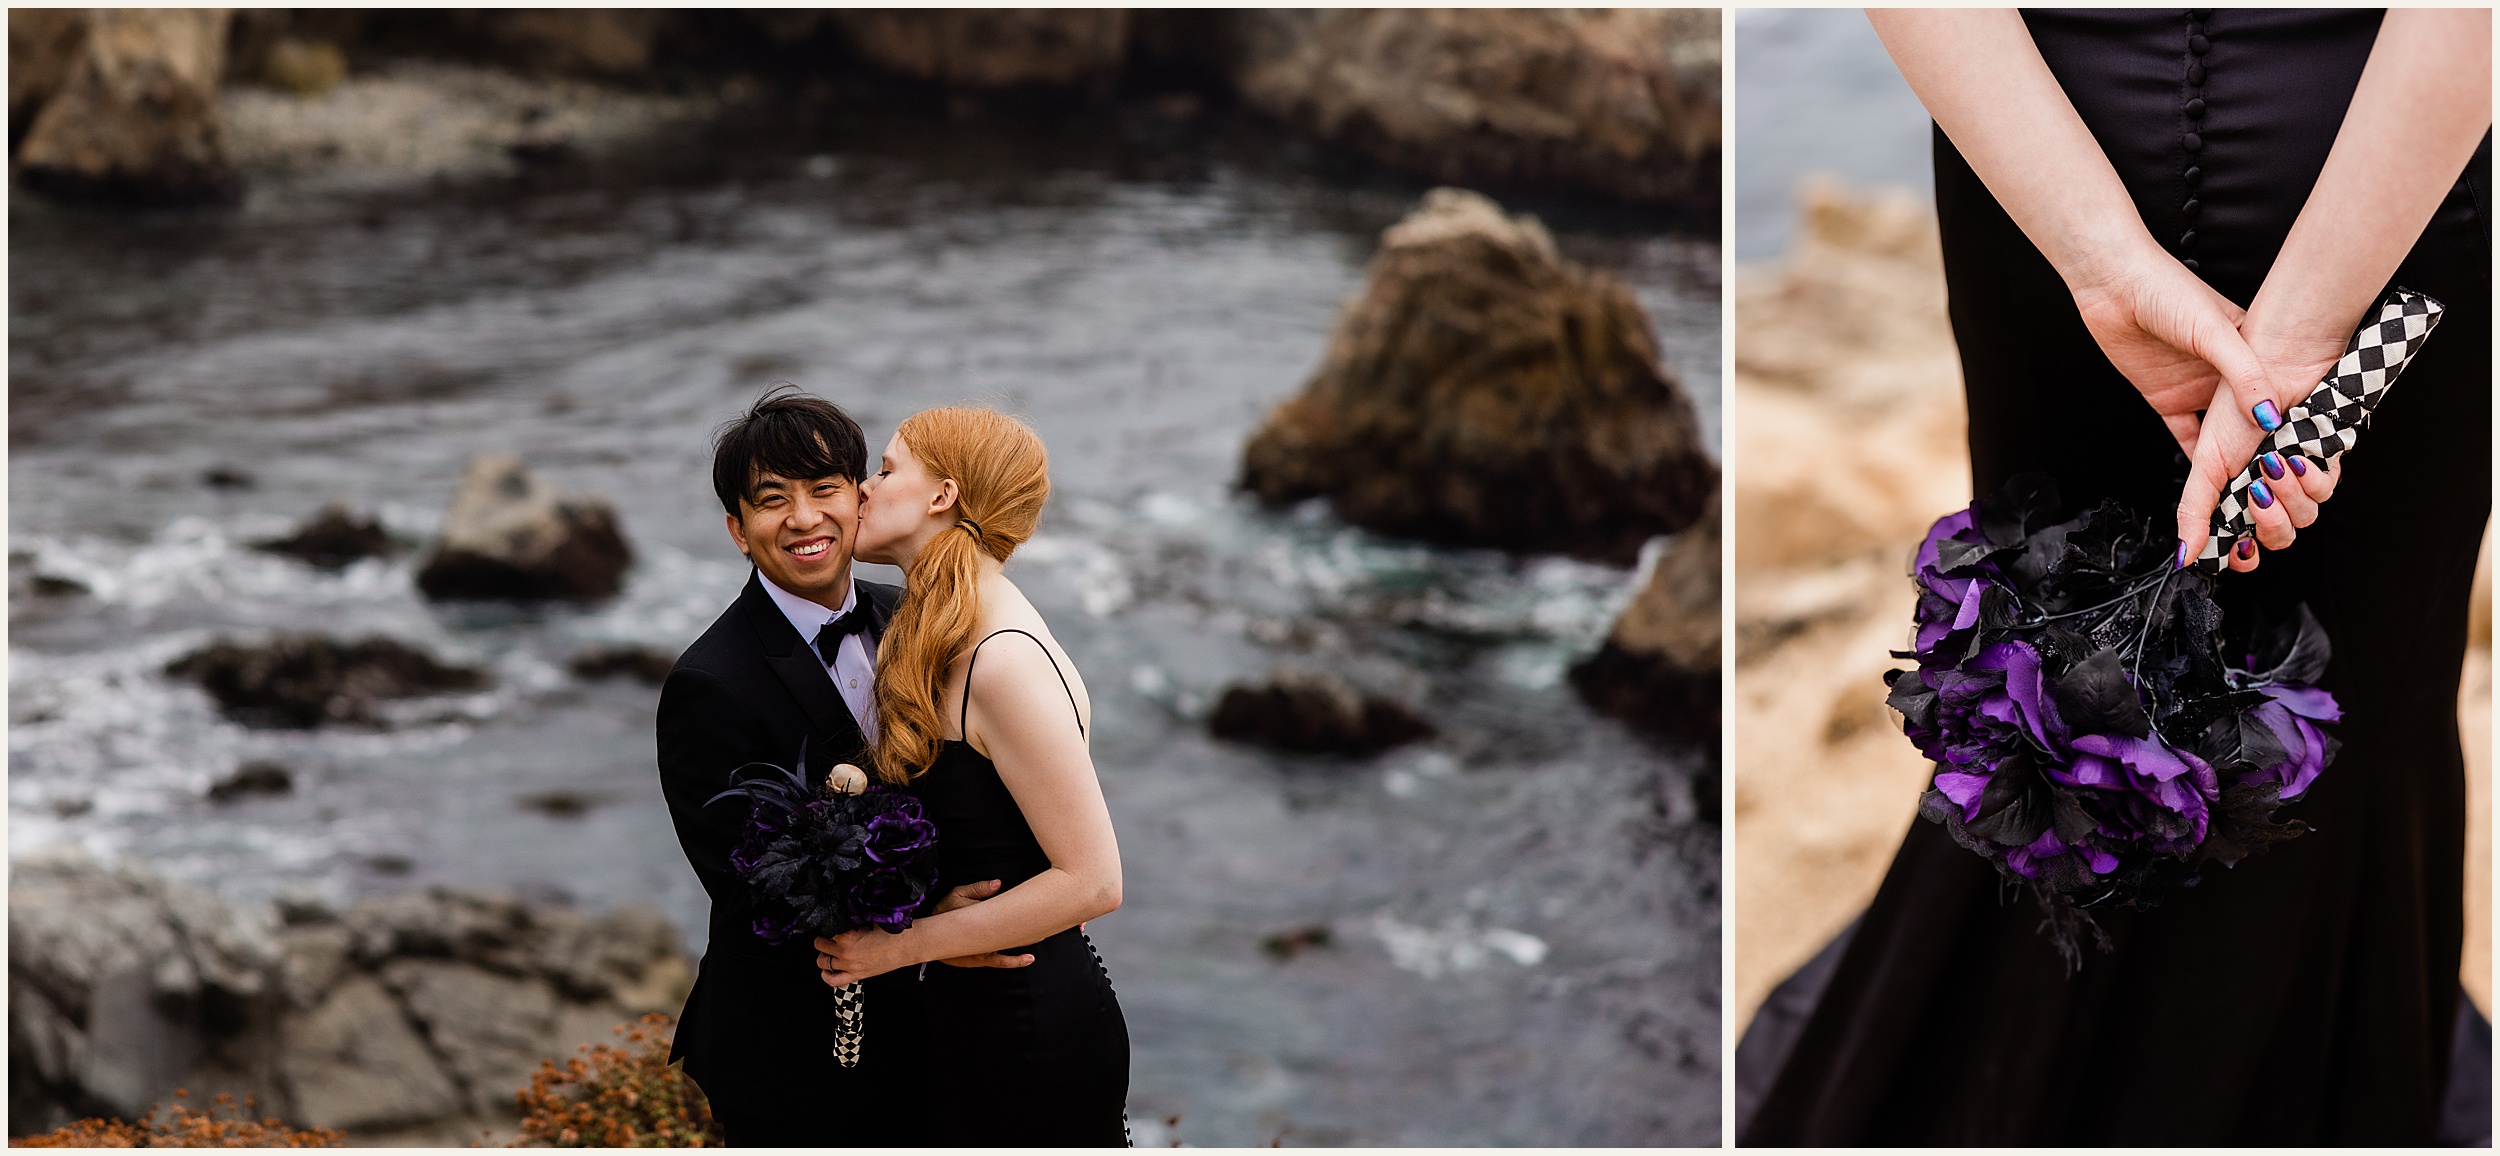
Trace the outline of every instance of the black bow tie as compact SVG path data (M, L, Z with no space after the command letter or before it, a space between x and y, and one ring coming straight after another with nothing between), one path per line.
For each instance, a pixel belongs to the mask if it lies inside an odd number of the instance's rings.
M821 628L812 645L829 667L833 664L841 640L847 635L868 633L870 625L869 609L864 601L857 601L851 610L832 619Z

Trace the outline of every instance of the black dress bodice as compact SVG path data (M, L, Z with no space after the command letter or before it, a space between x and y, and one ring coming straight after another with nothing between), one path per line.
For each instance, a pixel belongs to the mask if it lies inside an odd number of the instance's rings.
M927 816L939 829L940 890L989 879L1001 880L1002 889L1014 887L1047 869L1051 864L993 763L963 740L947 740L939 759L910 787L922 801Z

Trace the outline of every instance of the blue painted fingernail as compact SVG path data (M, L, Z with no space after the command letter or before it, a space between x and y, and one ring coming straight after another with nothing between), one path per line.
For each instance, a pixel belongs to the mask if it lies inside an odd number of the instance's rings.
M2275 504L2275 499L2269 487L2262 481L2253 481L2249 488L2258 508L2270 508Z
M2289 466L2295 475L2304 477L2308 471L2308 466L2304 458L2299 455L2294 455L2289 460Z
M2279 414L2272 400L2262 400L2252 408L2252 416L2263 431L2270 432L2275 430L2282 424Z
M2174 569L2184 569L2189 563L2190 557L2188 544L2184 541L2179 543L2174 563Z
M2242 539L2237 546L2237 553L2240 558L2245 559L2252 557L2255 551L2255 545L2252 539Z
M2269 452L2261 456L2261 466L2268 478L2278 480L2284 476L2285 464L2281 456L2274 452Z

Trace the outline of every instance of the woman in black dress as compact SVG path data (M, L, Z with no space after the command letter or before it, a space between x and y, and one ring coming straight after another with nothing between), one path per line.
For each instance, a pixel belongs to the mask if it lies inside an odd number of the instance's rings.
M1047 454L1030 428L984 409L950 408L922 412L903 422L862 491L856 556L905 569L905 591L877 651L875 773L919 795L938 832L939 892L966 884L995 884L994 897L927 916L903 933L859 932L816 942L826 982L837 985L917 966L927 1021L928 1080L942 1089L928 1144L1007 1146L1124 1146L1129 1043L1119 1004L1082 924L1120 906L1121 876L1117 843L1086 744L1090 710L1083 682L1035 609L1002 571L1003 561L1032 534L1048 494Z
M2178 506L2183 551L2201 550L2217 484L2251 457L2260 433L2252 407L2304 397L2391 282L2441 299L2449 312L2359 445L2333 469L2289 462L2251 544L2234 544L2225 606L2283 609L2306 600L2335 643L2324 685L2343 703L2342 753L2306 797L2280 812L2315 829L2146 910L2095 912L2115 945L2070 976L2030 900L2007 900L1993 868L1924 821L1914 827L1740 1138L1745 1144L2425 1144L2434 1141L2447 1074L2462 929L2463 779L2455 708L2471 580L2490 502L2489 12L2214 10L2052 12L1890 11L1870 15L1936 122L1936 189L1952 322L1965 373L1975 491L1994 494L2012 474L2046 470L2077 509L2112 497L2149 512Z

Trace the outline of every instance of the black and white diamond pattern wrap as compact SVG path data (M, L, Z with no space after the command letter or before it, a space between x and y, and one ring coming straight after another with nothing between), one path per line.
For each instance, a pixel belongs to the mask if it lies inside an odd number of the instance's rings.
M842 1068L856 1067L860 1060L863 1033L864 1005L858 983L854 982L835 989L836 1028L835 1042L832 1053Z
M2267 451L2303 455L2320 466L2353 448L2371 415L2444 314L2444 305L2428 296L2399 287L2392 290L2350 341L2347 350L2307 400L2284 413L2282 424L2260 445L2259 458ZM2196 563L2208 573L2220 570L2225 552L2254 530L2253 501L2247 493L2251 484L2263 477L2261 464L2253 458L2231 481L2212 515L2211 535Z

